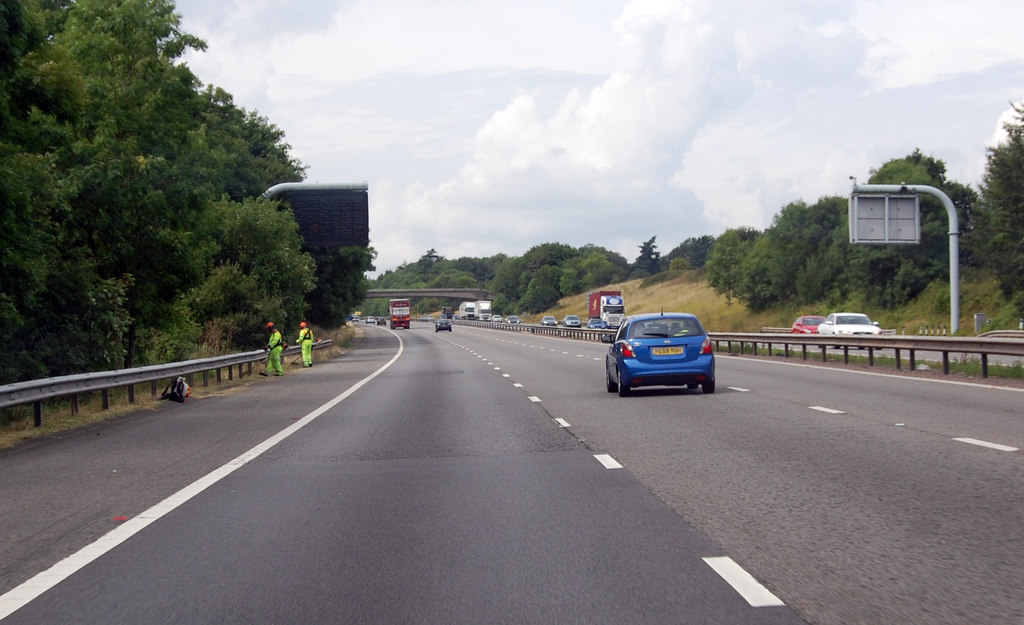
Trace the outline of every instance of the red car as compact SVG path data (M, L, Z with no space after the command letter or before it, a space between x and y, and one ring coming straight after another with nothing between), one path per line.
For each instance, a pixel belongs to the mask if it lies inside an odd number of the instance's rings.
M802 333L806 334L813 333L818 333L818 326L825 320L825 316L809 315L798 317L794 322L791 329L791 333Z

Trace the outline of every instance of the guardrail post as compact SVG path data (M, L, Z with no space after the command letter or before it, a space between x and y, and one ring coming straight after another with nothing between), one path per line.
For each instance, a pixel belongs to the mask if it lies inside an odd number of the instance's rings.
M102 409L105 410L109 409L110 405L109 389L103 389L101 392L101 399Z
M988 378L988 353L981 353L982 378Z
M128 403L132 404L135 403L134 383L127 386Z
M34 402L33 407L34 427L41 427L42 423L42 407L41 402Z
M205 370L202 372L203 384L204 388L209 386L209 371Z
M916 370L916 357L915 350L911 349L909 351L909 362L910 370L912 371Z
M77 394L71 396L70 403L72 417L79 414L79 397Z
M150 384L151 388L151 395L152 399L157 397L158 389L158 382L157 380L153 380Z
M900 348L894 348L896 365L897 370L901 370L902 366L901 365L901 352Z

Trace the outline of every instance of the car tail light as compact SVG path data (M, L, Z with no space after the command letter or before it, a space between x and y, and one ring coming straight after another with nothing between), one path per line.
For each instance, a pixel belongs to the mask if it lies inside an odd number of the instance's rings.
M708 354L712 354L712 345L710 337L706 336L702 344L700 353L703 355Z
M623 357L630 358L635 358L636 354L632 346L627 342L623 342L621 352Z

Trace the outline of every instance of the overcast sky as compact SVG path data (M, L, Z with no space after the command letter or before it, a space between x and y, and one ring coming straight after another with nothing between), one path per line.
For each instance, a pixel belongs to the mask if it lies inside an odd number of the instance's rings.
M685 239L743 225L763 229L786 203L849 193L851 175L865 182L871 169L918 149L945 162L950 179L977 187L984 170L986 146L994 145L1013 102L1024 101L1024 3L1007 0L516 0L176 0L185 31L205 39L209 50L185 58L202 82L222 87L246 110L256 111L283 130L295 156L308 166L308 182L369 183L371 244L377 251L377 273L415 260L432 248L446 258L520 255L538 243L598 244L635 261L641 243L653 237L664 255Z

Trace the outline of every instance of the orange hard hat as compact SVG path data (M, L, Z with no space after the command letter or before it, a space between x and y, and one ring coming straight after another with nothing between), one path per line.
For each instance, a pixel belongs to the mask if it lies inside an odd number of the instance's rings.
M272 322L268 322L266 326L268 329L274 327L274 323Z
M306 328L307 324L304 321L300 323L300 327L302 328Z

